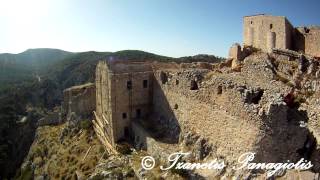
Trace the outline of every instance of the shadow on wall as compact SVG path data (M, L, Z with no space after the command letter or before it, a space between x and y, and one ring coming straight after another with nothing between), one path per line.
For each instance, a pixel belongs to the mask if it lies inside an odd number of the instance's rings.
M292 49L296 51L306 50L305 49L305 38L304 36L299 30L295 29L293 33L293 45Z
M154 79L153 84L153 104L152 110L148 118L141 120L137 121L137 120L132 123L133 134L134 138L134 145L139 149L153 149L157 146L157 142L168 144L175 144L179 143L179 138L181 130L180 126L174 113L173 108L177 109L179 107L176 104L171 107L158 81Z
M268 115L265 115L262 117L264 124L262 127L266 133L263 138L259 142L257 147L259 147L256 151L256 155L255 162L270 162L277 163L290 161L291 162L298 162L302 158L306 159L311 161L314 166L312 169L317 172L320 170L320 160L319 162L320 148L317 149L317 143L315 138L308 128L303 127L304 123L308 122L308 118L307 113L296 108L290 108L283 104L282 107L277 107L281 110L276 111Z
M175 110L179 109L178 104L170 105L170 104L158 81L155 80L153 86L153 109L152 114L150 118L150 121L156 129L157 134L156 135L156 139L162 142L167 143L173 144L179 142L179 137L181 132L181 128L176 116L175 117L174 110Z

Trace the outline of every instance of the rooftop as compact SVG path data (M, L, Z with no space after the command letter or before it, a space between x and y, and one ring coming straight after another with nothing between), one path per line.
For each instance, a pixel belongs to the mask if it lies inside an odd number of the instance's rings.
M244 18L249 17L255 17L259 16L272 17L276 17L287 18L284 16L276 16L268 14L254 14L256 15L252 15L244 16Z
M138 62L126 61L116 60L118 61L114 61L110 62L110 61L107 63L110 71L110 73L118 74L134 72L145 72L152 71L152 68L151 63L147 62Z

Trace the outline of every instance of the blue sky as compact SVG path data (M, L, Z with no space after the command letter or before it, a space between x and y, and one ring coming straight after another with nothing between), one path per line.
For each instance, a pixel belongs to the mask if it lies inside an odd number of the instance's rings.
M294 26L313 25L320 25L320 0L301 1L293 0L223 0L219 1L209 0L121 0L114 1L100 0L2 0L0 3L0 53L8 52L17 53L29 48L57 48L75 52L92 50L99 51L115 51L127 49L136 49L173 57L201 54L212 54L220 56L226 56L229 48L234 42L242 43L242 16L263 13L286 16Z

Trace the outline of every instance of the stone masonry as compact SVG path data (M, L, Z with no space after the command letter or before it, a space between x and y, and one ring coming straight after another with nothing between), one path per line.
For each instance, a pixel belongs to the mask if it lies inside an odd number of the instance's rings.
M96 103L95 91L96 93L95 84L91 83L87 83L87 84L76 86L71 87L65 90L64 89L63 95L64 99L63 100L63 116L66 116L69 121L76 121L85 119L90 120L93 114L92 113L96 108L95 101Z
M320 28L315 26L307 27L300 27L294 28L291 24L284 16L274 16L262 14L250 16L245 16L243 19L243 42L244 46L249 46L260 49L265 52L271 52L272 48L293 50L307 54L316 57L320 57Z
M100 124L100 126L96 126L100 132L113 147L117 142L130 134L131 129L130 124L132 120L144 118L149 114L152 100L152 81L153 79L151 66L147 64L137 63L125 63L117 61L108 63L102 60L97 66L96 71L96 92L97 100L96 117L97 125Z
M253 16L245 16L243 22L244 27L243 31L244 45L252 46L263 50L268 52L271 48L290 49L291 47L291 33L293 28L289 21L285 17L281 16L257 15Z

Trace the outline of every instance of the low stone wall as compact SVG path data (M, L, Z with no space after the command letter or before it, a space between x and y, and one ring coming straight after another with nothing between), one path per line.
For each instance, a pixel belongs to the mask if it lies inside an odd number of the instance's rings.
M54 125L57 125L63 123L63 121L61 117L61 113L59 112L53 112L51 113L50 113L44 117L38 120L37 125L38 126Z
M131 125L133 133L134 141L135 148L139 150L145 150L149 154L155 158L162 161L166 161L166 158L172 153L176 152L175 147L176 146L172 146L164 144L154 139L151 135L146 129L146 128L142 126L139 122L132 122Z
M96 103L96 96L95 85L92 83L76 86L71 87L63 91L64 96L63 105L63 116L68 118L67 119L69 120L74 119L85 118L89 118L93 116L93 111L95 111Z

